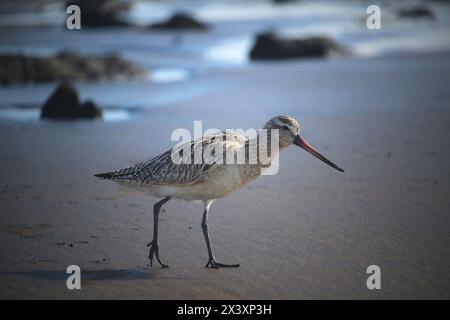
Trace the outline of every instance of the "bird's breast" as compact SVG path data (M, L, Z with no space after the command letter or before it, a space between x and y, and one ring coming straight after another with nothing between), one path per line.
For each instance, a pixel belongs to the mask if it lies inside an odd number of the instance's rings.
M231 193L240 189L260 175L260 170L259 166L253 165L221 165L203 179L201 183L207 189L216 195L217 198L223 197Z

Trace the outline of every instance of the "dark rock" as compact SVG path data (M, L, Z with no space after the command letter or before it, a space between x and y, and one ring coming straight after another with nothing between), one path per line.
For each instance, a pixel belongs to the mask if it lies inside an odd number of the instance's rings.
M110 80L136 78L145 76L147 72L143 67L123 59L116 55L112 54L104 56L82 55L75 52L66 50L59 53L54 56L46 57L28 56L17 54L0 54L0 84L7 85L22 83L28 83L72 80L89 81Z
M150 25L150 29L155 29L170 30L179 31L186 30L205 31L209 29L209 25L205 23L199 21L192 17L186 13L179 12L174 14L173 16L166 21Z
M284 39L271 32L266 32L258 35L254 44L250 52L250 58L253 60L266 60L289 59L296 58L319 57L325 57L333 53L344 53L347 51L329 38L321 37L315 37L304 39Z
M86 100L81 106L80 111L81 117L86 118L100 118L102 117L102 113L100 108L91 100Z
M277 4L285 4L297 2L300 0L272 0L272 3Z
M408 18L425 18L434 20L435 16L432 10L424 6L418 5L419 6L409 8L399 9L397 13L399 17Z
M121 14L129 10L130 6L129 2L114 0L75 0L73 1L68 1L66 5L73 4L78 5L81 10L81 28L86 27L121 27L132 26L128 23L120 18Z
M99 118L102 116L101 109L89 100L80 105L80 102L78 92L67 82L62 82L48 99L43 106L41 110L41 118L59 119L64 120L87 118Z

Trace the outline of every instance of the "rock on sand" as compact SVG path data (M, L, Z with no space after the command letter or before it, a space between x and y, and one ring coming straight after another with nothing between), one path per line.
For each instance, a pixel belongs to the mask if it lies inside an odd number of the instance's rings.
M68 1L66 5L74 4L79 6L81 10L81 19L82 27L123 27L130 26L130 24L119 17L124 12L128 11L131 3L117 0L76 0L74 1Z
M78 93L70 83L66 82L62 82L44 104L41 110L41 118L45 118L65 120L85 118L101 118L102 114L101 109L93 102L89 100L81 104Z
M126 60L114 54L109 54L104 56L88 55L81 55L74 51L65 50L53 56L41 57L43 56L30 56L19 54L0 54L0 85L9 85L23 83L29 83L46 82L68 80L93 81L138 78L144 77L148 72L145 68Z
M338 53L342 54L346 52L346 50L331 39L324 37L315 37L304 39L290 39L282 38L271 32L265 32L257 35L256 40L250 52L250 56L251 60L266 60L289 59L296 58L319 57L325 57L333 53Z
M178 12L168 19L168 20L150 25L149 29L164 30L171 30L178 31L187 30L202 31L206 31L210 26L203 22L199 21L188 14L182 12Z

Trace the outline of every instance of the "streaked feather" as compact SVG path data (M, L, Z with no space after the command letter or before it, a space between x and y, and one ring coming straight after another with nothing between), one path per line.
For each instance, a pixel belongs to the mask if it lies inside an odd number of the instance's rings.
M197 159L201 163L195 164L195 156L203 155L204 150L223 150L224 156L227 152L235 153L241 146L245 144L246 140L241 134L222 132L217 134L205 136L201 138L173 148L152 159L127 168L122 169L112 172L97 174L95 176L100 178L112 180L119 182L125 182L134 183L142 185L185 185L194 184L201 181L201 177L218 165L216 162L209 164L201 159ZM172 159L172 152L191 149L192 164L176 164Z

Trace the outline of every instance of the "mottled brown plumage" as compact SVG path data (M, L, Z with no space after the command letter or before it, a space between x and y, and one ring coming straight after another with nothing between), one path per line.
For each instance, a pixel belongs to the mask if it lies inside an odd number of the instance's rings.
M240 265L227 265L216 262L211 248L207 226L207 216L210 206L215 199L222 198L243 187L256 178L271 165L273 160L278 156L278 152L291 145L296 144L318 158L339 171L344 171L325 158L299 136L300 126L296 119L290 116L278 116L269 120L264 127L267 131L267 144L260 144L264 135L260 134L256 137L249 139L237 133L223 132L202 137L198 139L175 147L150 160L125 169L94 175L97 177L110 180L142 190L151 195L165 198L154 205L154 237L151 245L149 257L152 264L154 254L162 267L167 266L160 261L157 237L158 219L160 207L172 198L188 200L201 200L204 204L202 226L208 250L209 260L206 266L215 268L224 267L236 267ZM236 162L237 158L245 161ZM268 158L262 157L266 153ZM249 151L257 151L253 154Z

